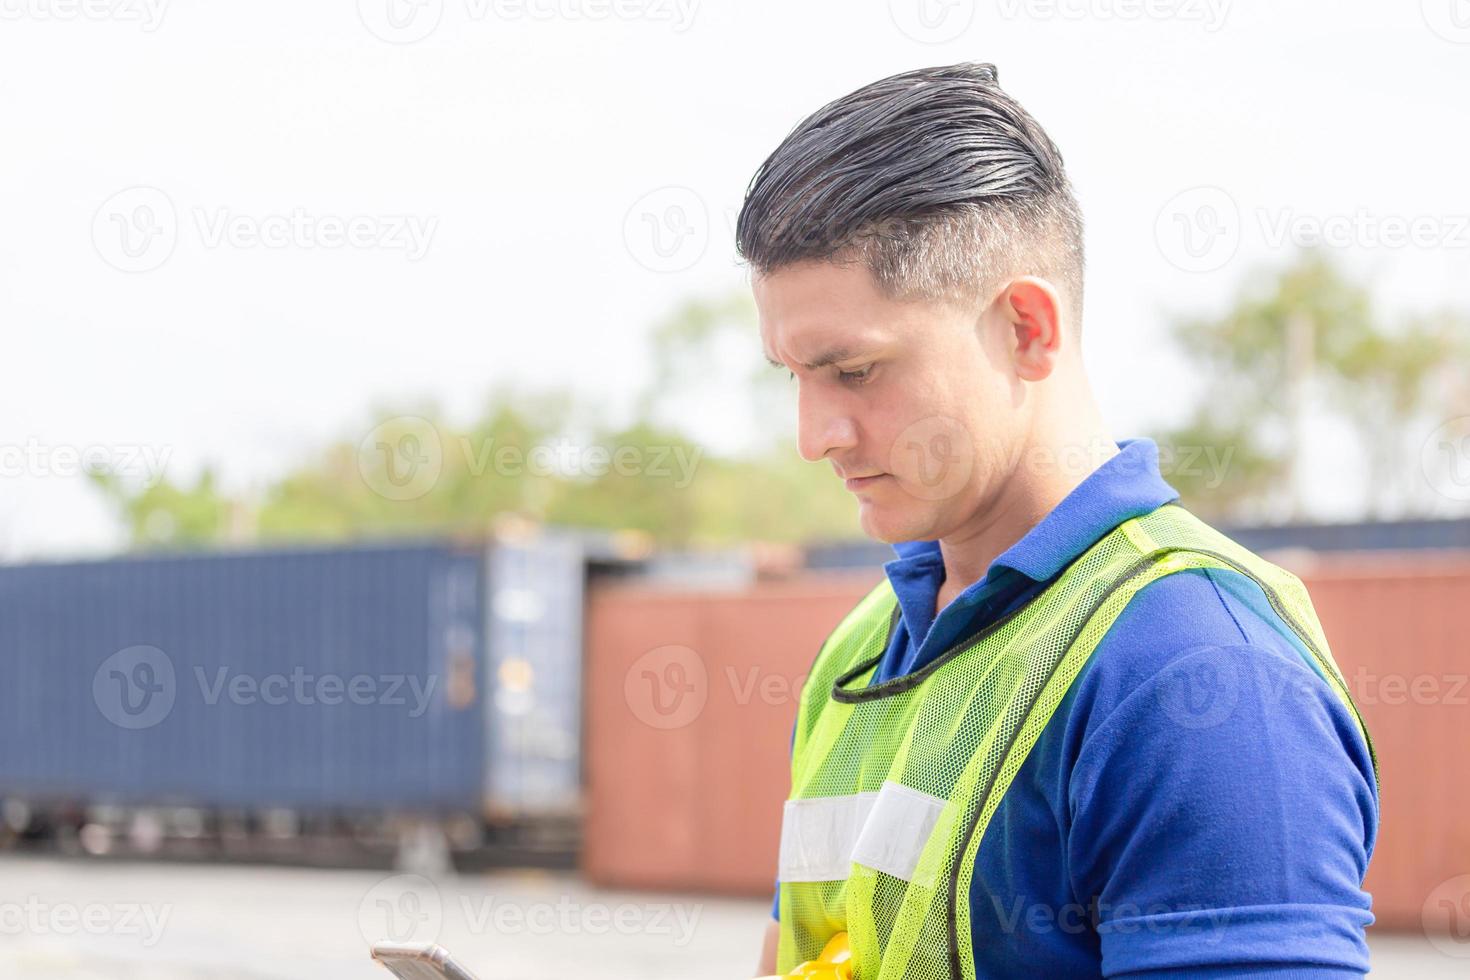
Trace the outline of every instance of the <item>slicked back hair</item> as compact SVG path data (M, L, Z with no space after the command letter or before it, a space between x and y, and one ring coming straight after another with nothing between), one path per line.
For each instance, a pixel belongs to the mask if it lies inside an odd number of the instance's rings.
M1082 217L1055 144L1017 102L999 88L995 65L963 63L906 72L874 82L821 108L798 125L763 163L748 187L736 228L737 249L757 277L811 258L866 265L883 294L897 300L978 302L1018 275L1038 275L1057 286L1068 321L1080 332L1084 265Z

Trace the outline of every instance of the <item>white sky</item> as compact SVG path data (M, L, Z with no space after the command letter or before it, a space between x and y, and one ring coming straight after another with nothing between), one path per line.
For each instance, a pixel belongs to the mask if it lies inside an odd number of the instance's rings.
M496 380L568 386L621 407L647 375L643 336L659 317L688 295L718 296L745 282L733 258L732 220L753 170L802 116L862 84L901 70L962 60L985 60L1061 146L1088 220L1087 359L1116 436L1171 417L1194 383L1163 344L1166 313L1216 309L1255 262L1284 263L1291 249L1270 241L1279 220L1367 216L1340 254L1397 311L1470 301L1470 189L1470 1L1256 0L997 0L823 0L617 0L624 15L596 18L597 0L428 0L404 31L438 25L415 43L385 43L387 0L225 3L182 0L0 0L0 322L6 358L0 397L0 448L40 446L42 464L0 456L0 557L71 553L113 546L118 529L82 477L50 475L59 447L167 453L169 476L185 479L213 460L232 487L259 484L333 437L361 437L374 404L435 397L451 420L470 418ZM401 247L321 247L319 238L292 235L281 248L213 238L220 216L243 217L246 228L298 211L312 219L371 218L363 233L398 246L390 219L407 216L429 233L422 258ZM142 252L147 271L125 272L118 224L163 193L177 241ZM1226 236L1196 261L1170 232L1178 210L1204 223L1223 205ZM692 235L666 260L653 253L645 221L678 217L665 206L684 205ZM1425 218L1432 245L1385 246L1367 237L1385 221ZM700 423L715 443L739 441L742 421L727 408Z

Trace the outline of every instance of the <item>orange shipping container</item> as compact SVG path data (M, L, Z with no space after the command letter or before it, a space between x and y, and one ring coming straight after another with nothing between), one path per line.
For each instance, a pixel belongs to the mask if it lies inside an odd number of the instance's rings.
M601 587L590 598L585 690L587 799L583 857L585 874L603 884L757 894L774 888L781 804L789 789L789 743L802 679L829 630L877 580L870 575L806 578L795 582L762 584L747 591L692 593L620 585Z
M1298 569L1310 592L1336 658L1373 737L1380 765L1380 833L1365 885L1373 897L1377 924L1388 929L1465 930L1470 912L1470 783L1463 777L1470 758L1470 654L1466 628L1470 605L1470 555L1422 553L1366 554L1320 561Z
M621 584L602 587L590 598L586 692L588 805L584 837L584 872L601 884L770 895L774 883L780 809L789 787L789 742L801 682L823 638L878 578L868 574L812 576L737 592L681 592ZM1470 849L1470 785L1462 776L1470 751L1470 666L1465 635L1466 610L1470 610L1470 555L1372 553L1316 559L1279 557L1305 579L1332 647L1377 744L1382 777L1380 835L1366 883L1381 927L1447 929L1458 906L1469 916Z

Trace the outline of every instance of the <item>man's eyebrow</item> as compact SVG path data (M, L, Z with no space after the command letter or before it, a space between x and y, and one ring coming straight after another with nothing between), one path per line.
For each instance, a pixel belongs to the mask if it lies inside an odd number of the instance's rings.
M810 363L800 365L810 370L816 370L838 362L849 360L862 355L861 353L848 348L834 348L820 355ZM784 368L785 365L766 354L766 359L773 367Z

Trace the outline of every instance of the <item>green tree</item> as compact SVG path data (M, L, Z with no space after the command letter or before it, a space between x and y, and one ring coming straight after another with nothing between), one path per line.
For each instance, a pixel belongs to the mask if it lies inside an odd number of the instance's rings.
M114 507L125 526L135 547L166 546L177 548L198 548L227 539L234 503L220 492L214 470L206 467L191 485L176 485L166 480L140 487L127 484L117 474L106 472L89 472L92 483Z
M1187 505L1212 518L1304 517L1303 490L1309 476L1300 468L1317 395L1348 425L1354 443L1341 449L1361 456L1369 473L1364 512L1376 514L1414 508L1418 487L1396 477L1417 470L1417 445L1432 427L1426 421L1453 411L1453 378L1463 374L1470 328L1464 315L1445 313L1391 324L1375 311L1369 290L1347 278L1323 250L1308 250L1283 270L1258 270L1249 277L1228 311L1220 317L1180 317L1171 332L1202 382L1200 398L1184 424L1155 434L1162 447L1209 448L1231 460L1222 482L1214 484L1217 475L1199 468L1167 474Z
M721 545L753 540L784 542L857 534L852 502L826 466L801 461L790 439L789 392L748 341L755 336L754 308L743 294L715 300L693 300L681 305L652 331L652 378L637 400L632 423L612 425L600 406L583 404L565 391L535 392L505 386L492 392L478 418L463 427L448 423L434 404L377 406L359 433L334 440L254 495L225 495L209 471L191 488L164 481L146 489L108 475L97 483L117 509L137 547L200 547L230 541L343 540L368 536L481 534L503 515L581 528L635 531L666 545ZM747 394L757 437L744 452L715 456L678 423L714 384ZM398 479L418 459L432 478L402 494ZM730 352L743 344L749 355L750 366L732 365Z

